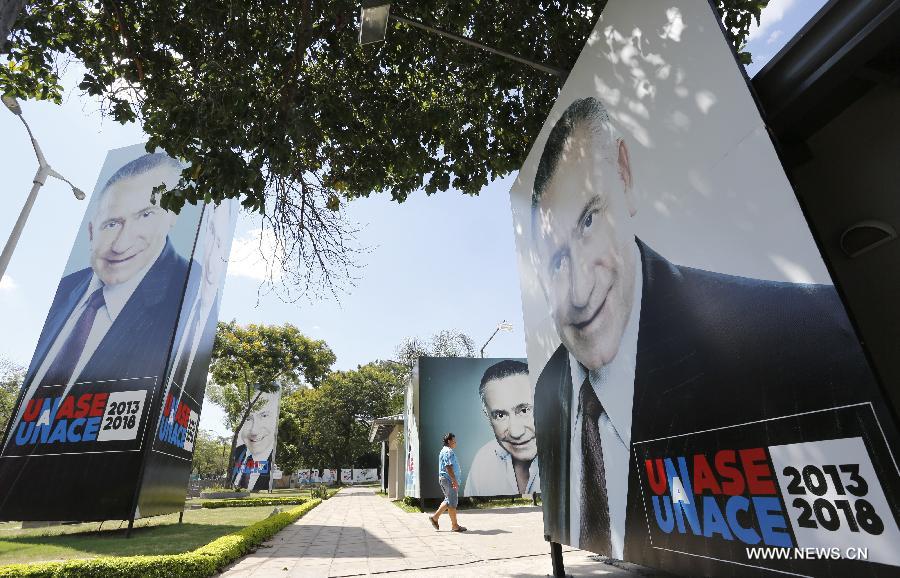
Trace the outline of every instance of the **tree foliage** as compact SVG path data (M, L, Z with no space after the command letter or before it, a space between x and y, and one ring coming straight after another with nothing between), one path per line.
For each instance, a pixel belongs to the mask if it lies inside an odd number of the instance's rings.
M192 472L203 478L226 475L228 471L229 458L228 453L229 446L227 438L223 439L212 432L200 429L195 440L192 465Z
M361 457L376 450L376 444L368 442L369 428L375 418L402 412L405 383L404 369L394 362L375 361L348 371L335 371L329 374L318 388L297 390L283 399L278 437L278 463L287 471L305 467L348 468L358 464Z
M416 337L407 337L398 345L395 351L398 362L411 370L420 357L426 356L437 357L475 357L476 347L474 340L463 332L456 330L442 330L427 340Z
M25 372L24 368L4 358L0 358L0 432L5 432L7 424L15 408L15 404L18 396L25 376Z
M178 186L162 195L162 206L178 210L184 203L240 196L245 207L262 212L275 235L286 279L307 289L346 278L353 267L353 228L340 215L341 200L388 192L398 202L419 188L430 194L452 187L474 196L492 179L517 170L559 91L560 78L391 21L386 42L358 47L358 0L277 0L259 3L216 0L34 0L16 22L0 74L0 92L61 102L58 64L70 56L86 67L80 88L103 101L105 111L119 122L139 121L149 137L148 150L159 147L190 164ZM555 67L570 70L606 1L465 0L454 2L399 0L392 3L391 11ZM734 46L741 49L766 0L716 0Z
M282 386L287 391L303 386L318 387L328 373L336 359L334 354L324 341L310 339L304 335L293 325L263 325L251 324L242 326L233 321L228 323L220 322L217 329L210 367L212 381L208 394L211 400L224 409L229 426L233 431L232 452L240 429L257 404L262 393L275 391Z

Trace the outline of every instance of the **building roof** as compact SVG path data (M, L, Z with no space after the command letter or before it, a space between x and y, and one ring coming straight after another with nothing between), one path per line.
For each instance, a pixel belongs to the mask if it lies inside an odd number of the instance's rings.
M377 442L386 441L396 425L404 425L404 414L397 414L395 415L376 418L371 425L369 438L370 442Z

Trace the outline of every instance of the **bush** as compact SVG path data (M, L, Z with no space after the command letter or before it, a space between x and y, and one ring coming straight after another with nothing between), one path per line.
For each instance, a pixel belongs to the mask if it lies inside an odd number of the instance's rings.
M258 497L256 498L209 500L202 502L201 506L204 508L213 509L231 507L277 506L286 505L297 505L305 503L307 499L299 497L278 497L266 498Z
M171 555L117 557L105 557L90 559L0 566L0 578L24 577L29 578L171 578L176 576L180 578L206 578L219 572L227 565L253 550L258 545L301 517L321 502L317 500L312 500L290 510L275 515L217 539L190 552Z

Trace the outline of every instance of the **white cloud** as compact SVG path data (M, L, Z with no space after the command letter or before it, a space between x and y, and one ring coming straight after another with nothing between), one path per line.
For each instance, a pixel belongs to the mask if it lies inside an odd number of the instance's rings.
M12 278L8 275L4 274L0 282L0 290L6 290L11 291L17 288L17 285Z
M771 27L784 19L786 13L791 9L794 4L794 0L771 0L768 4L762 11L759 26L754 21L749 30L748 43L763 36L767 31Z
M234 239L229 260L227 275L231 277L243 277L255 280L262 281L272 278L275 282L282 278L282 271L279 265L281 251L278 247L273 233L269 230L253 229L243 236Z
M772 32L767 39L766 44L772 44L779 40L784 34L784 30L778 29Z

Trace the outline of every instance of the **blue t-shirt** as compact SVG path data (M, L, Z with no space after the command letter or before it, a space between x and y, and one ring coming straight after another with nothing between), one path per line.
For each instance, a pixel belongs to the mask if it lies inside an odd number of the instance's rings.
M451 465L457 481L461 482L461 469L454 451L449 446L445 446L440 450L439 461L439 477L449 479L450 477L446 470L446 465Z

